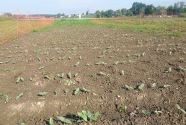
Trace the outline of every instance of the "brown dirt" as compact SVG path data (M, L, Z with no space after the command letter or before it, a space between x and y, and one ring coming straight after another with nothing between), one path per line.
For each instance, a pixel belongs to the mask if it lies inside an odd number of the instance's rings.
M186 115L176 108L176 104L179 104L182 108L186 108L186 74L184 70L179 70L179 66L186 69L186 37L180 38L156 36L140 33L130 32L125 30L96 27L66 27L38 33L34 33L20 38L14 41L6 43L0 46L0 93L7 94L11 99L6 103L5 96L0 96L0 125L16 125L22 121L28 125L44 125L48 124L47 120L51 117L56 119L56 116L65 116L70 113L75 114L83 110L88 110L92 112L100 111L100 118L95 122L82 123L82 124L107 125L186 125ZM145 90L141 91L137 89L133 90L127 90L122 86L127 85L134 87L139 85L145 83ZM88 93L79 92L77 95L72 95L74 89L79 87L88 89L92 92ZM156 110L163 112L157 115L153 113L149 115L141 114L142 110L146 110L152 112ZM76 84L66 85L68 79L66 75L69 71L73 75L71 81ZM49 93L42 97L36 95L43 90ZM127 106L126 112L119 112L119 107ZM24 77L24 82L16 83L18 77ZM66 74L63 79L55 77L60 73ZM21 93L25 94L18 100L15 98ZM99 62L105 62L107 65L94 65ZM158 83L154 89L149 86L153 83ZM160 87L166 84L171 85L165 89ZM171 66L171 72L168 73L164 71ZM121 69L125 72L124 76L120 75ZM44 75L48 75L50 79L44 79ZM55 121L55 124L61 125L60 121ZM65 88L70 91L66 94L64 92ZM73 65L80 61L78 67ZM100 71L107 75L99 75ZM120 64L113 65L117 60ZM73 76L78 73L76 77ZM77 124L75 121L73 124Z

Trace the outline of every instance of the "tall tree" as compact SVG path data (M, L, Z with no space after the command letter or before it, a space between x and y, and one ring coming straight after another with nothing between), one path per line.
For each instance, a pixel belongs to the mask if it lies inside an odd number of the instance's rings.
M131 8L130 9L133 13L135 15L139 15L142 11L142 9L143 11L145 7L146 9L146 4L141 3L137 2L134 2Z
M99 18L101 17L101 13L98 9L95 13L96 17Z

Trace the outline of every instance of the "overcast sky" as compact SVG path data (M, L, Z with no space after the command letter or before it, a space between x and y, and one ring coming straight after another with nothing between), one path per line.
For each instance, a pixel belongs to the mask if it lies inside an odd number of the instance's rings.
M95 12L97 10L106 10L111 9L115 10L118 9L125 8L129 9L132 5L133 2L141 2L147 4L152 4L156 6L160 5L163 6L167 6L172 5L180 0L1 0L0 5L0 13L5 12L6 12L16 13L16 10L19 10L20 13L25 14L52 14L63 13L68 14L77 13L85 13L88 9L90 13L91 12ZM186 0L181 0L182 1L186 2Z

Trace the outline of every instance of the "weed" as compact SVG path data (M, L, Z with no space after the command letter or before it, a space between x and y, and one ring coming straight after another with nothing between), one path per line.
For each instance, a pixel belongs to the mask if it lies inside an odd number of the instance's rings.
M77 67L80 63L81 62L77 62L74 66L75 67Z
M67 78L72 79L72 76L70 71L67 75Z
M106 65L108 63L103 62L100 62L96 63L96 65Z
M89 93L91 91L85 88L83 88L79 90L83 91L81 92Z

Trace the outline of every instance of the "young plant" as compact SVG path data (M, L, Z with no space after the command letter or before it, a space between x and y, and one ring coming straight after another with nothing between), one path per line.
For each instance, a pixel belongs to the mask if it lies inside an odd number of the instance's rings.
M125 74L124 70L121 70L120 75L122 76L126 75Z
M72 124L72 122L68 119L65 118L61 116L62 117L57 117L60 121L66 124Z
M142 110L142 114L146 115L144 116L150 115L153 113L145 110Z
M67 76L70 80L72 77L72 75L70 71L67 75Z
M77 88L73 91L73 95L77 95L80 89L81 88Z
M60 73L62 74L57 74L57 77L60 78L64 78L64 73Z
M82 89L79 89L83 92L88 93L91 91L85 88Z
M100 115L99 112L97 112L94 114L92 114L92 113L88 111L82 110L82 111L77 113L80 118L77 122L80 122L87 121L85 122L90 121L97 121L97 119L99 116Z
M49 124L52 125L54 125L54 121L51 117L49 120Z
M40 92L39 91L38 96L43 96L47 94L49 92Z
M103 62L100 62L96 63L96 65L104 65L108 64Z
M24 82L24 78L22 77L18 77L16 83Z
M182 113L186 114L186 110L184 110L184 109L179 106L181 105L176 104L177 109L181 111Z
M20 93L16 98L16 100L19 100L23 95L23 93Z
M81 62L77 62L74 66L75 67L77 67L80 63Z
M122 87L128 90L134 90L134 88L130 86L128 86L127 84Z
M145 84L143 82L142 84L138 86L138 88L140 91L144 91L145 87Z

